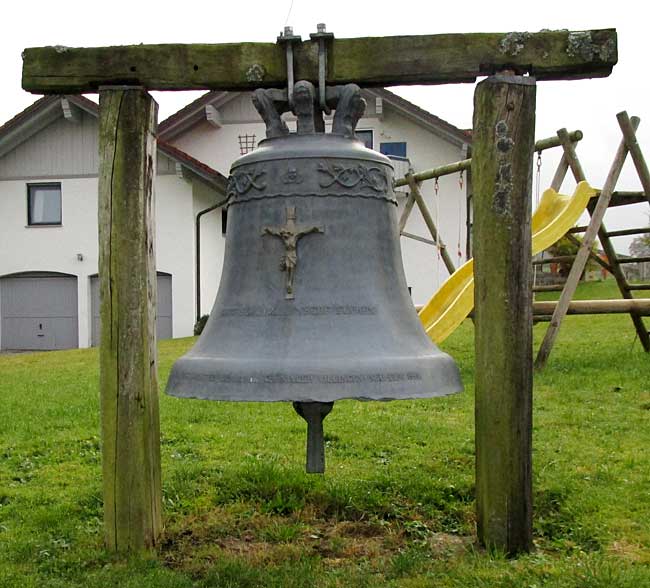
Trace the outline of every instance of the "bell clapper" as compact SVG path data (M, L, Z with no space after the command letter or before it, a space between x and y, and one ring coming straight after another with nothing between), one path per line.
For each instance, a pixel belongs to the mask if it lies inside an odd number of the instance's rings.
M307 436L306 469L306 473L324 473L325 469L325 451L323 427L323 419L331 412L334 402L293 402L293 406L298 415L302 417L307 423Z

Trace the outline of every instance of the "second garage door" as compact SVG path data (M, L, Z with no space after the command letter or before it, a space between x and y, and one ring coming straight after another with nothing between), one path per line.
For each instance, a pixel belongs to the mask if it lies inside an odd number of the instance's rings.
M158 272L157 277L157 307L156 332L158 340L172 338L172 276L169 274ZM97 276L91 277L92 315L92 325L91 340L93 346L98 346L100 342L100 325L99 284L99 280Z

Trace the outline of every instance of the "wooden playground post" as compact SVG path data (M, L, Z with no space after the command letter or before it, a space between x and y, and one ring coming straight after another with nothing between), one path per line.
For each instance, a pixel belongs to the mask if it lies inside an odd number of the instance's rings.
M634 163L638 175L646 198L650 204L650 171L642 153L636 137L636 129L625 110L617 114L617 119L627 147Z
M476 491L478 538L483 545L512 554L529 550L532 544L532 380L531 197L534 144L536 86L534 78L504 74L490 77L477 85L474 101L472 177L474 184L475 216L475 267L476 429Z
M152 188L155 175L156 148L155 133L157 105L147 92L138 87L100 89L99 247L100 303L101 326L100 371L101 421L103 454L105 542L109 550L127 553L151 549L155 546L161 529L161 494L158 396L155 325L156 279L154 252L154 217Z

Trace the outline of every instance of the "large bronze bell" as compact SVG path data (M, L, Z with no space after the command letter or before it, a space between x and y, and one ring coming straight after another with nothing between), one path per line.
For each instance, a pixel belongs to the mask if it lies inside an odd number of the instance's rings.
M430 341L421 326L407 288L401 259L392 166L388 157L366 148L354 135L354 129L366 106L356 85L327 88L327 106L336 109L331 133L325 134L322 113L315 104L313 85L298 81L293 94L293 111L297 116L297 133L290 133L279 115L290 107L275 90L256 90L253 100L267 126L267 137L257 149L233 162L228 188L229 210L225 258L219 290L210 317L196 345L173 365L166 392L174 396L229 401L292 401L298 413L308 422L307 471L324 471L322 420L336 400L350 398L377 400L422 398L451 394L463 389L456 364Z

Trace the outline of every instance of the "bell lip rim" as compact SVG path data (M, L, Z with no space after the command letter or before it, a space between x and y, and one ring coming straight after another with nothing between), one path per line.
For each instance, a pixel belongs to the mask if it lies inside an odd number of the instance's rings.
M259 359L242 359L236 360L228 359L230 375L244 377L242 381L207 382L196 379L192 382L184 379L193 371L181 368L184 374L177 373L181 360L214 362L214 358L182 357L174 363L165 387L165 394L172 397L241 402L323 401L327 402L348 399L356 399L378 401L420 399L451 395L462 392L465 388L458 365L449 354L440 350L428 359L434 361L426 366L420 364L424 357L415 360L412 356L402 358L406 364L414 362L420 365L395 365L394 370L380 370L372 375L367 369L357 370L357 374L328 374L324 366L314 369L312 375L336 378L350 376L386 376L397 373L408 377L397 380L387 380L380 383L370 381L335 381L310 383L298 381L263 381L268 376L278 377L288 376L295 377L297 365L288 366L270 371L261 366ZM408 379L409 372L418 373L420 377L416 380ZM253 363L257 365L259 369L248 370ZM385 360L377 363L385 364Z
M409 400L423 400L431 398L440 398L465 393L465 388L461 383L459 388L450 386L434 393L428 392L419 393L413 392L408 392L400 396L386 396L356 395L344 393L337 395L327 395L321 394L317 396L307 395L300 397L285 398L279 397L266 399L240 398L225 394L221 397L199 392L171 392L165 389L165 395L173 398L195 400L203 400L219 402L236 402L240 403L247 402L264 404L268 403L295 402L336 402L348 400L355 400L363 402L387 402Z

